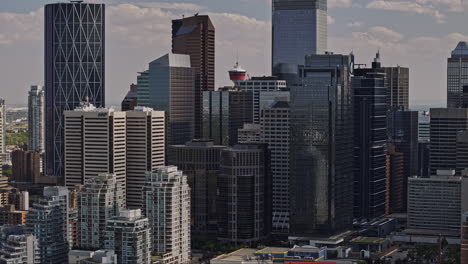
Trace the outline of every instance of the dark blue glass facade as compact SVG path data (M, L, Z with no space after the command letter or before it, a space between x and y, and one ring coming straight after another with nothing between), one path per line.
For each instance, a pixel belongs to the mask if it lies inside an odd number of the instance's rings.
M45 83L46 91L45 95L46 101L46 175L63 177L64 137L64 123L63 112L74 109L83 101L88 100L97 107L103 107L105 102L105 4L93 4L77 2L63 3L45 5Z
M387 110L386 99L385 76L383 73L378 73L378 69L356 69L352 81L352 85L354 96L354 132L355 138L354 143L354 217L358 219L372 219L378 217L383 216L385 212L386 194L386 154L387 132L387 122L386 118Z
M318 234L331 234L348 228L352 225L353 215L353 112L351 80L353 57L340 55L315 55L307 56L305 66L300 66L297 83L291 86L291 144L290 150L291 156L290 195L291 212L290 223L291 233L299 235Z

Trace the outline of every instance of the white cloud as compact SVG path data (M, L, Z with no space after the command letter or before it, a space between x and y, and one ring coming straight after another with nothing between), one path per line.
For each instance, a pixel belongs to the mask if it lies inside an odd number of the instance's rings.
M423 5L416 2L404 1L392 1L378 0L374 0L368 3L366 7L370 9L386 10L395 11L406 12L429 15L434 17L438 23L444 23L445 15L438 10L432 6L428 5Z
M381 39L385 41L396 42L400 41L403 39L403 35L391 29L381 26L377 26L369 28L369 32L373 34L377 38Z
M328 3L327 2L329 8L342 8L351 7L353 3L352 4L352 0L329 0Z
M353 21L355 22L351 22L347 23L347 27L354 28L358 28L363 26L364 24L364 22L358 21Z

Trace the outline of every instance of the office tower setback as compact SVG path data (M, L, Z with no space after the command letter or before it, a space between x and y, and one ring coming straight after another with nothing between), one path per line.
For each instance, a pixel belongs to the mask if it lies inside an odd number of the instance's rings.
M145 107L136 107L134 111L130 111L126 112L126 158L127 162L126 169L126 181L127 191L126 195L127 205L130 208L140 208L142 201L141 189L145 182L145 172L152 171L158 167L165 165L165 113L162 111L153 111L153 109Z
M253 77L247 80L239 81L235 81L235 88L244 91L248 91L252 92L253 100L253 124L259 124L260 120L261 110L272 103L276 97L289 97L289 92L287 89L286 81L280 80L276 77Z
M117 256L117 263L128 264L151 264L151 230L148 222L148 218L143 217L140 208L136 210L121 210L117 216L107 221L105 232L106 236L105 245L105 249L114 251Z
M3 242L0 248L0 263L16 263L33 264L37 264L41 263L37 240L34 236L30 235L9 235L4 243Z
M457 133L456 144L456 167L455 167L457 175L461 175L463 171L463 170L468 168L468 131L460 131Z
M38 152L32 151L16 150L11 153L12 165L12 176L10 180L17 183L37 183L40 176L41 160L41 154Z
M218 223L218 240L234 243L251 244L259 241L268 237L271 231L271 189L270 158L266 144L243 144L241 145L236 145L221 152L221 161L220 168L221 172L218 178L218 182L219 194L217 203L219 216Z
M306 57L305 66L299 66L299 84L291 87L290 119L291 127L290 160L291 164L290 179L290 203L291 207L290 222L290 233L297 234L334 233L351 227L353 218L353 107L352 100L351 79L353 56L335 55L314 55Z
M253 97L251 91L243 91L223 89L223 90L203 92L203 128L204 138L211 139L213 140L215 145L221 145L230 146L236 144L238 139L238 130L242 128L245 123L253 123Z
M303 65L305 55L324 54L327 50L327 0L313 0L309 1L299 0L273 0L272 7L272 62L273 72L275 72L275 68L282 64L288 64Z
M371 219L383 216L385 212L386 174L386 154L387 132L386 113L387 115L386 95L386 91L384 79L385 75L378 72L380 69L380 59L378 53L371 69L355 69L352 84L354 95L354 136L355 134L354 146L354 217L358 219Z
M152 172L146 173L146 182L142 189L143 197L143 211L149 220L149 227L151 228L152 246L154 255L162 255L163 263L174 264L189 264L191 261L191 242L190 223L191 219L190 210L190 189L187 180L187 176L175 166L170 166L166 167L161 167Z
M78 241L78 247L81 249L94 250L104 248L105 234L105 230L107 221L118 214L117 191L118 193L116 177L114 174L100 174L96 177L86 179L85 184L78 194L78 221L77 225Z
M64 114L64 123L65 127L64 136L64 159L65 185L70 188L85 183L87 179L96 177L102 173L112 173L116 175L118 187L117 199L119 203L119 207L125 208L126 194L126 113L104 108L97 108L88 103L84 103L73 111L66 111Z
M385 75L385 85L387 92L387 105L388 109L400 109L409 110L409 68L398 66L395 67L383 67L382 70Z
M415 177L409 178L408 187L408 228L417 229L424 229L437 232L448 232L446 231L460 232L461 220L463 206L462 197L462 193L468 193L468 178L459 176L454 176L453 171L448 175L442 175L439 170L439 175L428 178L421 178Z
M121 111L125 111L134 110L137 105L138 105L137 98L137 85L131 83L129 92L126 95L121 104Z
M169 147L168 152L168 163L176 166L187 175L187 180L191 190L191 209L192 237L200 237L205 239L208 237L216 238L217 230L217 213L216 209L217 193L217 183L219 171L221 151L227 147L219 145L214 145L212 140L195 140L186 143L185 145L174 145Z
M215 87L215 28L208 15L197 15L190 17L178 19L172 21L172 53L177 54L185 54L190 56L190 63L194 72L194 101L195 123L194 132L195 138L202 138L202 91L214 91Z
M13 188L9 191L8 200L8 204L14 205L16 210L28 211L29 209L29 192L27 191L20 191L19 189Z
M467 107L462 105L465 100L466 100L463 96L464 88L468 86L468 46L467 42L459 42L456 48L452 52L450 57L447 62L447 108L456 108Z
M58 186L53 187L44 187L44 198L40 199L37 203L34 203L27 216L26 226L29 234L34 235L37 239L39 246L39 250L41 263L46 263L57 264L66 263L67 259L67 254L69 249L68 234L69 230L68 229L68 191L66 187Z
M459 132L462 131L468 130L468 109L462 108L433 108L430 112L431 119L430 128L430 169L431 175L436 175L437 170L446 169L457 169L457 137ZM456 172L460 175L460 169ZM461 144L463 142L462 138L460 142ZM459 146L462 147L463 144Z
M268 148L270 152L271 160L272 190L272 232L288 233L289 229L289 217L290 209L289 198L290 194L289 189L290 163L290 111L289 98L277 98L273 103L262 109L260 120L261 142L268 144Z
M195 108L194 83L194 70L191 66L190 61L190 56L170 53L155 60L149 64L149 79L148 106L156 110L162 110L166 112L166 123L167 145L183 144L193 139L194 135L195 116L194 106Z
M45 141L44 143L45 135L45 106L44 91L41 86L31 86L31 90L29 91L28 104L28 149L34 151L40 152L44 151L45 147Z
M64 177L64 129L65 123L63 115L64 111L75 109L84 100L88 98L96 107L103 107L105 102L105 4L85 3L81 1L73 1L69 3L61 3L49 4L45 6L45 83L46 90L45 95L45 102L46 150L45 160L46 164L46 174L59 177Z

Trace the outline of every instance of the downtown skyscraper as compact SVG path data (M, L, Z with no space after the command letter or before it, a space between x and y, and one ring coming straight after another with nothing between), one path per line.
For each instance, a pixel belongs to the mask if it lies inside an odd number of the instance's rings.
M273 0L272 21L272 64L273 72L277 72L280 65L284 64L303 65L305 55L324 54L327 49L327 0Z
M63 112L74 109L83 101L87 99L98 107L103 107L105 103L105 8L104 4L83 3L82 1L73 1L69 3L61 3L49 4L45 6L45 52L46 126L46 168L45 175L64 177L64 123Z
M308 235L320 233L331 234L351 227L353 218L353 111L351 81L353 56L335 55L314 55L306 57L305 66L299 66L298 82L291 87L290 119L291 128L290 157L290 203L291 207L290 220L290 232L294 234Z
M468 89L468 46L467 42L459 42L456 48L452 51L450 59L448 57L447 66L447 107L451 108L455 108L468 107L468 105L463 105L464 99L464 91Z
M173 20L172 23L172 53L177 54L185 54L190 56L190 63L194 73L194 97L195 113L194 134L195 138L202 138L202 95L203 91L215 91L215 28L209 17L205 15L194 15L196 16Z
M386 167L387 119L386 91L384 74L379 72L380 68L380 59L378 53L372 64L372 68L359 68L354 70L354 76L352 80L354 103L354 158L355 162L354 175L354 217L357 219L365 219L370 220L384 215L385 211L386 195Z
M28 149L30 150L39 152L44 151L44 147L45 127L44 128L45 117L44 110L45 106L44 89L40 86L31 86L31 90L29 91L28 104L28 140L29 138Z

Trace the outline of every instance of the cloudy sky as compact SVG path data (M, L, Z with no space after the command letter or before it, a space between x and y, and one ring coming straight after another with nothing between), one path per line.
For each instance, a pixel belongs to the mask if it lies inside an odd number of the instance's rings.
M233 65L238 51L241 65L252 75L270 75L271 0L102 0L107 5L106 90L108 104L119 104L131 83L136 81L137 72L145 70L149 62L170 51L170 31L172 19L197 13L210 15L216 28L216 82L218 86L230 84L226 73ZM459 41L468 41L468 0L328 0L329 50L338 53L348 53L352 50L356 56L356 63L369 63L379 48L384 64L408 66L411 72L410 100L412 104L446 104L446 58ZM43 84L43 5L55 1L37 0L1 0L0 11L0 97L5 97L9 104L23 104L27 102L27 91L31 84Z

